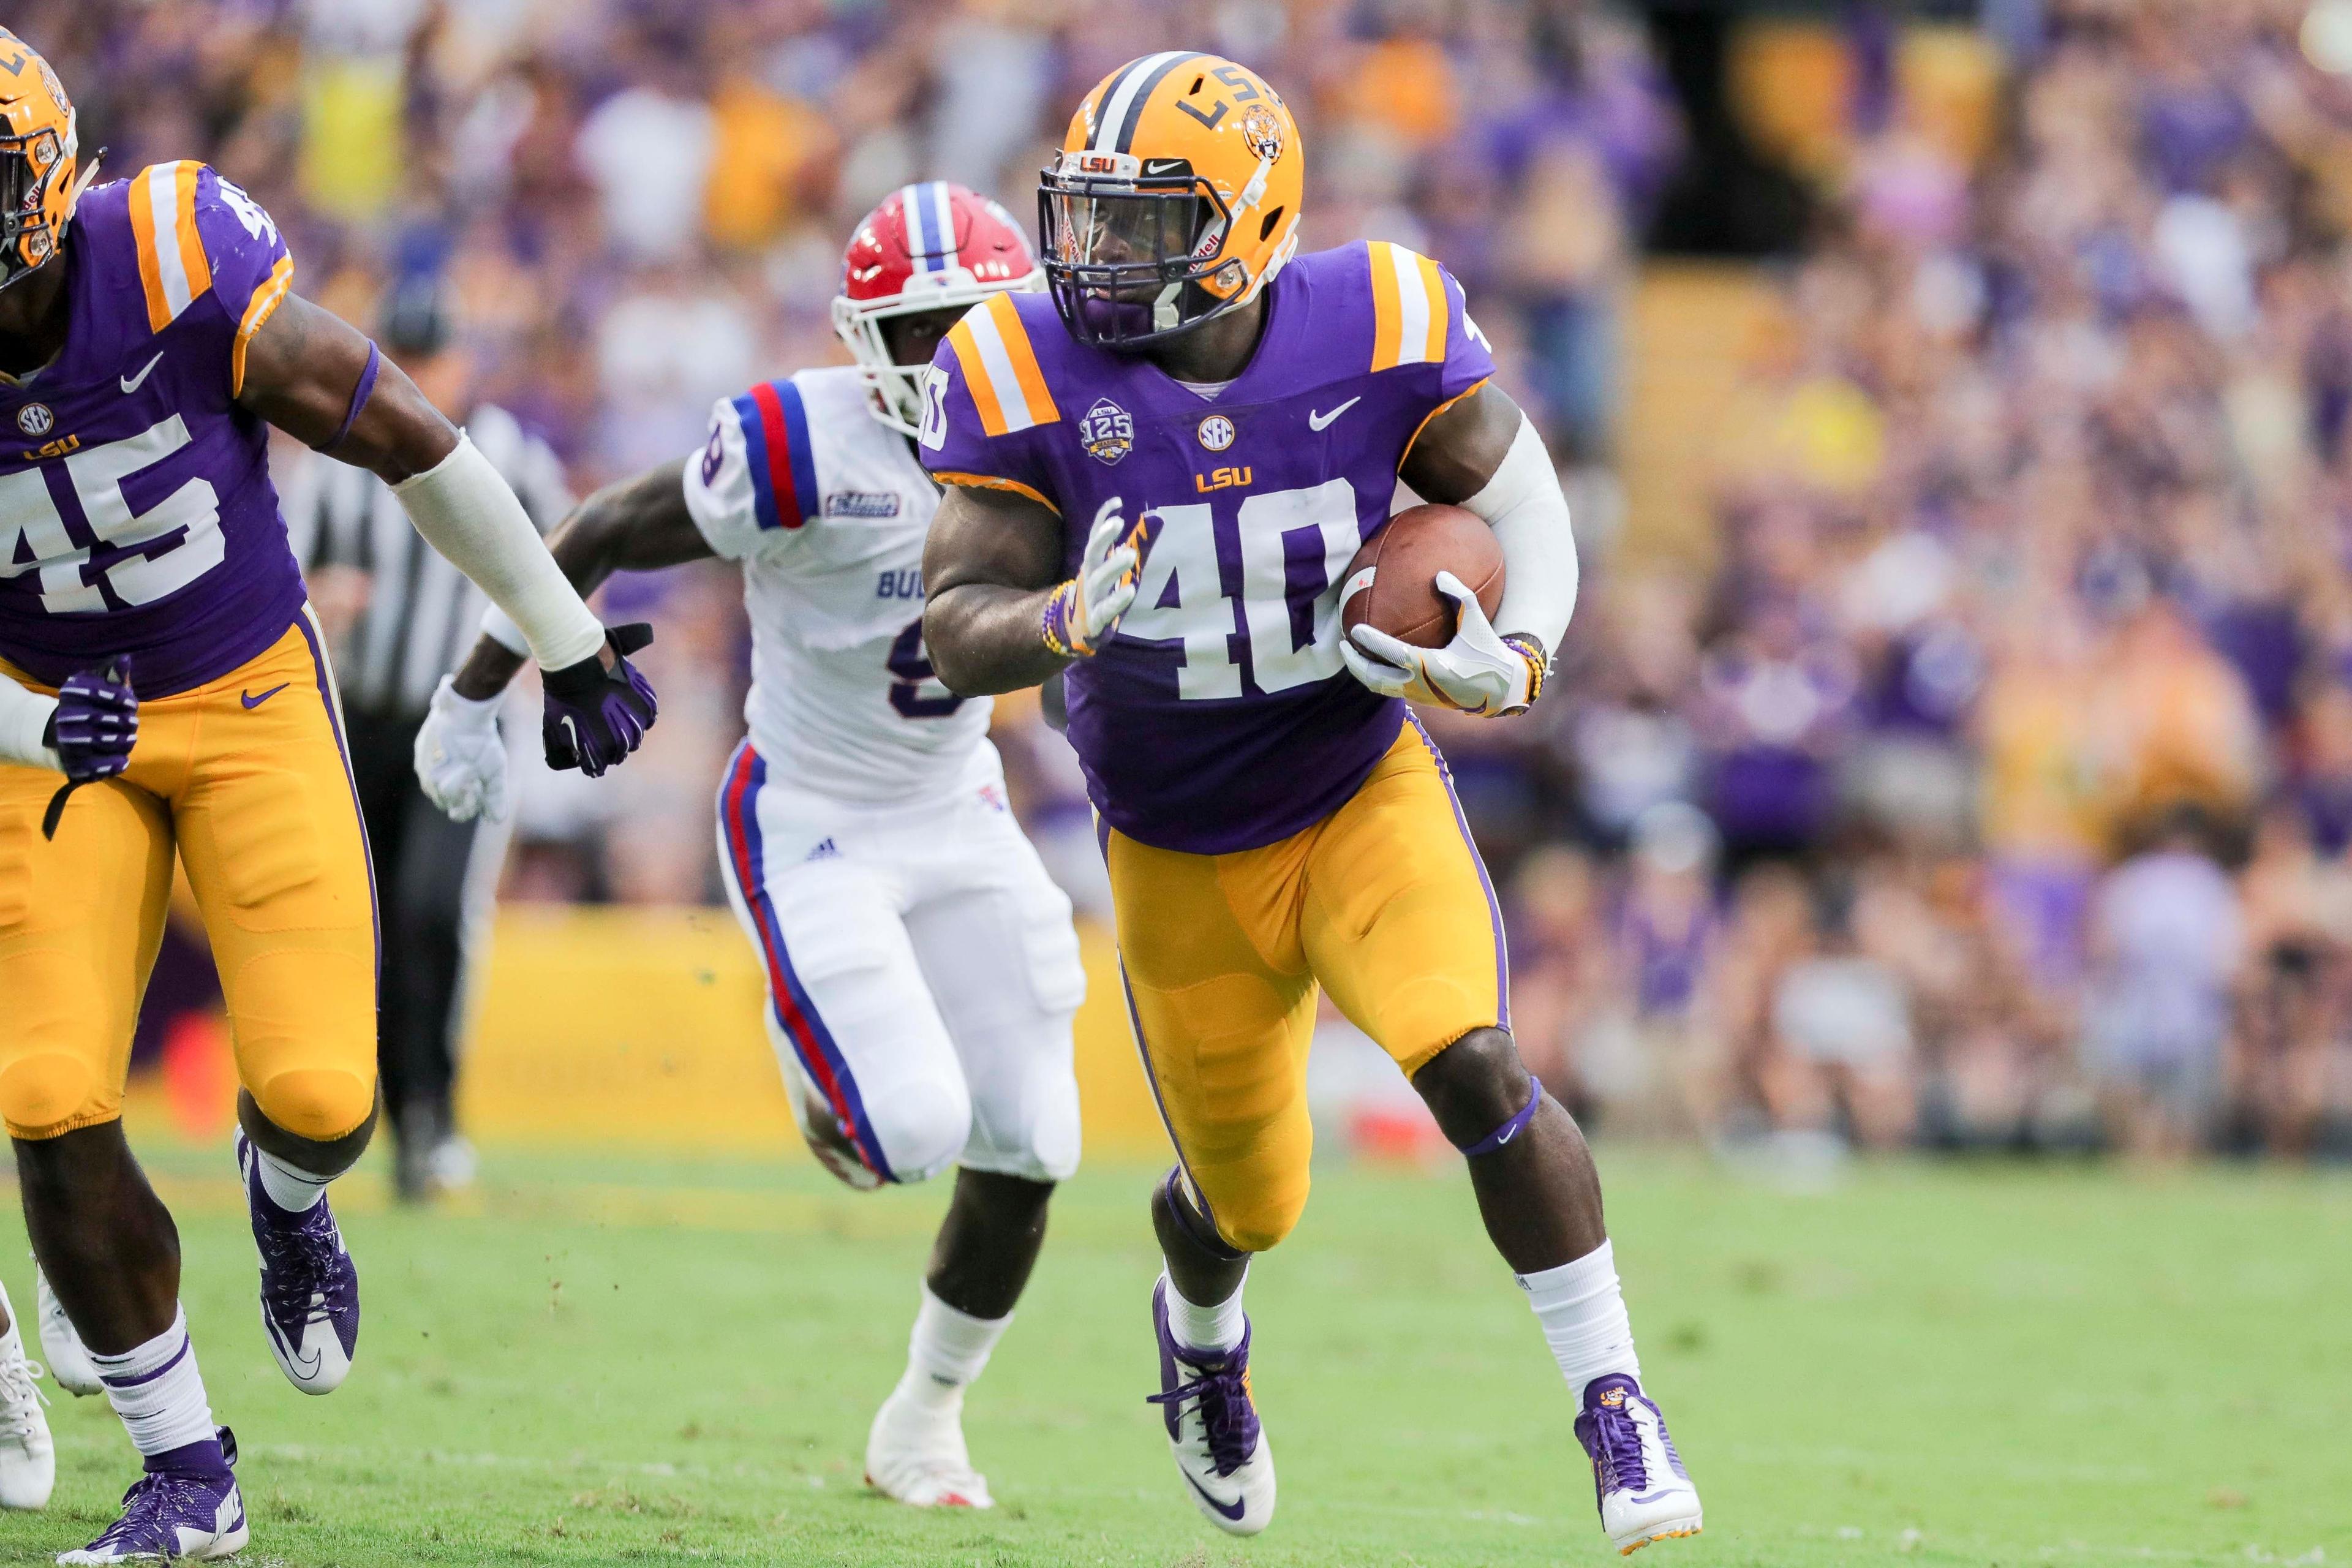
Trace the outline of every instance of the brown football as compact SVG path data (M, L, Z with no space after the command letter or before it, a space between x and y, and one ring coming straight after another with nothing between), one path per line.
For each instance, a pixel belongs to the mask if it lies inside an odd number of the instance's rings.
M1473 512L1457 506L1433 503L1414 506L1393 516L1355 555L1342 579L1341 616L1343 636L1366 622L1410 645L1424 647L1444 647L1454 636L1457 616L1453 602L1438 592L1433 580L1441 571L1450 571L1475 593L1490 619L1499 608L1506 579L1501 546L1487 524Z

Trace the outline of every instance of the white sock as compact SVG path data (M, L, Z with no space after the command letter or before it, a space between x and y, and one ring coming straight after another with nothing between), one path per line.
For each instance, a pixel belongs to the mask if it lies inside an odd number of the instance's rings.
M306 1212L323 1196L331 1178L320 1177L289 1164L254 1144L260 1181L269 1200L278 1208L289 1214Z
M965 1387L979 1376L1013 1315L992 1320L982 1319L962 1311L939 1299L926 1283L909 1343L908 1365L900 1385L915 1401L937 1407L960 1405Z
M1567 1264L1534 1274L1514 1276L1528 1296L1547 1341L1572 1392L1580 1398L1587 1384L1598 1377L1613 1373L1640 1377L1629 1320L1613 1265L1612 1245L1605 1240L1598 1249Z
M1246 1328L1241 1284L1223 1301L1206 1306L1192 1302L1181 1293L1169 1275L1162 1273L1171 1331L1179 1344L1192 1350L1213 1352L1228 1352L1239 1345Z
M121 1355L91 1354L91 1360L106 1387L107 1396L142 1456L152 1457L215 1438L215 1428L182 1310L167 1331Z

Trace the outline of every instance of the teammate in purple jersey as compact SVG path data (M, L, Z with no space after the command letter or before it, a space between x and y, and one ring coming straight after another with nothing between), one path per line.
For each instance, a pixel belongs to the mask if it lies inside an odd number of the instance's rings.
M1501 918L1438 756L1402 700L1498 718L1533 702L1573 605L1578 571L1565 502L1541 440L1502 389L1457 285L1432 261L1384 242L1295 258L1303 184L1297 125L1261 78L1217 57L1172 50L1129 62L1087 96L1040 187L1042 246L1051 297L1002 295L965 316L933 363L920 435L926 465L948 486L926 552L926 642L940 679L963 694L1011 690L1067 669L1070 730L1100 816L1132 1023L1180 1162L1152 1204L1166 1268L1153 1293L1166 1435L1195 1506L1229 1532L1265 1529L1276 1500L1273 1462L1249 1384L1250 1327L1240 1302L1248 1261L1288 1233L1307 1200L1310 1143L1303 1065L1318 987L1396 1059L1465 1157L1489 1235L1526 1290L1573 1395L1604 1528L1621 1552L1701 1528L1700 1501L1640 1376L1591 1157L1573 1121L1525 1069L1511 1040ZM1448 646L1418 650L1368 626L1339 636L1340 574L1388 517L1399 479L1422 498L1466 505L1493 526L1508 566L1505 597L1492 621L1456 578L1437 578L1460 612Z
M622 658L642 634L605 630L570 586L497 472L361 334L291 292L294 265L271 218L237 187L194 162L157 165L103 186L80 162L73 108L47 62L0 29L0 428L15 437L0 453L0 1112L14 1144L27 1227L46 1281L41 1330L52 1361L80 1392L104 1391L144 1460L118 1521L61 1563L230 1555L248 1539L227 1428L215 1428L180 1309L177 1233L123 1140L119 1116L131 1035L177 858L202 910L227 1003L241 1086L236 1150L259 1256L262 1326L281 1371L308 1394L339 1386L357 1349L359 1288L324 1189L363 1152L375 1121L375 902L331 677L266 468L268 424L393 483L421 532L509 611L547 670L549 760L598 773L633 751L656 716L652 691ZM0 1323L0 1360L21 1335Z

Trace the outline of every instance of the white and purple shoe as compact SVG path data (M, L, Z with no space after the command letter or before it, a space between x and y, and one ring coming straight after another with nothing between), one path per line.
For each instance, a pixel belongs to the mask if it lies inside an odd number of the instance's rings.
M1701 1503L1656 1406L1630 1374L1608 1374L1588 1384L1574 1430L1593 1465L1596 1497L1603 1528L1622 1556L1654 1541L1698 1534L1703 1527Z
M196 1444L149 1460L150 1470L124 1494L122 1516L87 1547L60 1554L55 1561L67 1568L134 1561L214 1560L231 1557L246 1546L250 1533L232 1468L236 1457L234 1435L221 1426L215 1442Z
M1236 1535L1255 1535L1270 1524L1277 1497L1274 1460L1254 1407L1248 1367L1250 1331L1245 1319L1241 1342L1228 1352L1212 1356L1178 1343L1171 1331L1164 1279L1154 1285L1153 1313L1160 1352L1161 1392L1147 1401L1160 1406L1171 1449L1195 1505L1218 1528Z
M262 1319L272 1353L290 1384L309 1394L331 1393L346 1378L355 1353L360 1324L360 1300L356 1270L323 1194L309 1209L291 1214L272 1201L260 1176L257 1152L240 1129L235 1142L260 1260L260 1300Z

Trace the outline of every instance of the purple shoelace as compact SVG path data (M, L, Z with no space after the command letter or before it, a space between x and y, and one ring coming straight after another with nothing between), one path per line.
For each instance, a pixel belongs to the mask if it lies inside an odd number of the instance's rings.
M1247 1378L1248 1333L1245 1330L1241 1344L1226 1355L1213 1361L1199 1361L1178 1351L1176 1361L1199 1375L1161 1394L1147 1396L1150 1404L1181 1409L1182 1401L1197 1397L1213 1465L1219 1477L1230 1476L1255 1454L1261 1430L1251 1399Z

